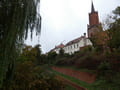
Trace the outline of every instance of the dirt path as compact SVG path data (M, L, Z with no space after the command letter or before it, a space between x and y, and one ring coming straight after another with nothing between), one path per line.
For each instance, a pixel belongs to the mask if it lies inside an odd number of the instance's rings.
M93 74L92 74L85 72L76 71L71 69L65 68L56 67L52 67L53 70L61 73L67 75L78 79L87 83L91 83L95 81L96 76Z

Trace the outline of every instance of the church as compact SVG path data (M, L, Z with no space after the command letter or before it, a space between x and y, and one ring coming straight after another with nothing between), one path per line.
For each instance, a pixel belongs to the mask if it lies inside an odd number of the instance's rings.
M50 51L55 51L58 55L61 48L62 49L63 49L65 53L72 54L78 51L79 51L84 47L88 46L92 46L92 42L90 41L90 37L91 38L99 32L102 31L101 23L99 22L99 18L97 10L96 12L95 10L93 2L92 1L91 8L91 12L89 14L89 25L87 25L87 31L88 37L87 37L85 32L84 35L68 42L66 45L64 45L61 43L60 45L56 46L55 47L55 48Z
M91 12L89 14L89 25L87 25L88 31L87 29L88 34L88 38L90 38L96 34L98 32L102 31L102 26L100 22L99 23L99 18L97 10L96 12L93 4L93 1L91 7Z

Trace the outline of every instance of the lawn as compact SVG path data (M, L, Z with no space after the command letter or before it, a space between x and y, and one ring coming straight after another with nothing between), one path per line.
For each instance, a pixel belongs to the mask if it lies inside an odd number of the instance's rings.
M66 79L72 82L72 83L74 83L80 86L80 87L86 88L87 90L120 90L120 86L119 86L120 84L119 84L119 79L117 84L119 85L116 87L115 83L111 83L110 85L109 83L104 83L103 81L105 80L97 80L93 83L92 84L89 84L82 81L81 81L73 77L67 75L64 75L64 74L51 70L51 72L61 77ZM70 89L68 89L68 90L70 90ZM67 89L64 89L67 90ZM74 90L74 89L71 89ZM68 88L69 88L69 87Z
M53 73L62 77L76 84L80 86L88 89L89 87L90 89L90 85L84 82L77 79L73 77L71 77L67 75L65 75L61 73L51 70L52 73L53 71Z
M69 85L66 85L65 90L77 90L75 88Z

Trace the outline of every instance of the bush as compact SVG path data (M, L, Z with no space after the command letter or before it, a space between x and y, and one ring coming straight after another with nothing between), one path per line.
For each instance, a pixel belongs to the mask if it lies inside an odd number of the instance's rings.
M43 64L44 59L47 59L47 57L39 55L39 52L38 54L36 48L32 48L32 47L30 48L25 48L19 57L17 62L16 65L14 72L15 72L12 80L11 81L10 83L9 80L5 83L4 84L2 88L0 88L0 90L63 90L64 84L55 76L49 72L48 68L49 68L48 66L44 65ZM56 57L56 53L50 53L49 57L50 59L54 58L55 55Z
M100 56L93 54L89 54L91 53L87 54L86 56L79 58L80 59L75 62L75 66L78 68L84 68L92 70L97 70L98 65L101 63L104 57L105 56L100 55L102 56Z
M64 86L64 84L57 78L55 78L57 77L53 75L44 67L39 66L35 66L31 63L33 62L27 62L29 61L25 62L21 64L21 63L17 65L17 67L15 71L15 74L11 83L7 84L9 86L6 86L6 82L3 86L2 89L0 89L1 90L63 90Z

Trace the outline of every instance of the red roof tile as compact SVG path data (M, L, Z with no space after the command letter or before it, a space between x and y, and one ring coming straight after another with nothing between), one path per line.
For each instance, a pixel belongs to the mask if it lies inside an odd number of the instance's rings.
M65 46L61 43L60 45L56 46L55 45L55 49L59 48L63 48Z
M84 39L84 36L82 36L78 38L68 42L66 45L66 46L69 45L79 42L83 37Z

